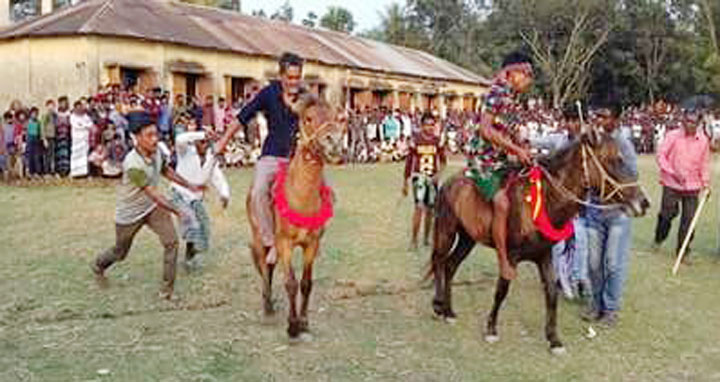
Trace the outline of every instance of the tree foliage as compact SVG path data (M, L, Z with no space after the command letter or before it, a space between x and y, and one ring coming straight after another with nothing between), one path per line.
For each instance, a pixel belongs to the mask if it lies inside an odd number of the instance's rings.
M534 58L537 75L535 94L545 96L551 105L560 106L578 99L591 101L609 97L617 98L626 104L640 104L664 99L678 101L696 94L720 94L720 0L399 0L380 12L380 24L375 28L362 32L360 36L425 51L488 77L498 68L504 55L516 50L523 50ZM346 33L354 33L356 25L351 13L342 7L330 7L321 18L311 11L300 23L309 27L321 26ZM293 8L287 2L270 17L289 22L293 20ZM229 0L183 0L192 3L221 7ZM264 12L252 12L264 17Z
M318 17L314 12L310 11L307 15L302 21L302 25L303 25L310 28L315 28L317 23L317 19Z
M505 55L516 50L523 50L534 58L538 76L535 92L541 94L553 105L560 106L578 99L618 98L625 103L638 104L663 99L678 100L700 93L720 93L720 2L716 0L408 0L388 6L382 13L380 27L366 33L369 37L426 51L482 74L489 75L497 68Z
M320 25L325 28L340 32L349 33L353 32L356 25L352 13L348 10L342 7L334 6L330 6L320 20Z
M274 20L278 20L290 23L294 20L294 10L290 4L288 0L286 0L284 4L269 17Z

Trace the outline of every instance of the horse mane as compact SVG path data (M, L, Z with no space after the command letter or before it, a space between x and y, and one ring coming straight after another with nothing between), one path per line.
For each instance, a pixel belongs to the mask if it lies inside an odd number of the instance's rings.
M293 112L299 116L303 116L304 114L309 108L317 106L324 107L329 107L327 101L311 92L302 92L299 96L295 102L292 107Z
M549 155L539 158L539 164L546 168L549 172L554 172L566 166L574 154L577 150L582 140L574 137L559 149Z

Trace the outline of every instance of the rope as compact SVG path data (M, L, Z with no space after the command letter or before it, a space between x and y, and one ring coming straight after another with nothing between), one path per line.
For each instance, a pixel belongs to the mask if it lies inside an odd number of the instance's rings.
M543 166L539 166L544 175L549 182L551 186L561 193L562 196L580 205L590 208L594 208L602 210L613 210L624 207L622 204L601 205L589 202L581 199L576 195L570 191L563 185L556 180L554 176Z
M305 146L309 146L316 139L319 134L329 127L334 126L333 122L326 122L321 125L314 131L312 135L307 135L302 127L299 129L300 135L299 144Z
M588 151L596 167L600 173L601 177L601 189L600 196L603 202L609 200L618 193L622 191L623 189L631 187L639 187L638 182L626 183L620 183L610 176L600 162L593 150L589 149L584 143L582 147L583 153L583 161L584 171L586 171L586 178L590 176L587 172L586 156ZM605 188L606 182L615 188L609 194L605 194L606 189Z

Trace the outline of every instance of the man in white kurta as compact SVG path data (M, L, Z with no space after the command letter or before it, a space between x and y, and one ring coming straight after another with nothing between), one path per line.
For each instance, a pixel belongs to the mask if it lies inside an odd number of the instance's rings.
M207 186L211 185L218 191L224 209L227 206L230 196L230 188L219 166L216 156L216 151L209 143L205 131L196 131L179 134L176 138L177 166L175 171L192 184ZM172 199L177 208L186 211L187 218L181 220L180 225L182 237L187 242L185 264L190 268L194 266L196 261L196 254L207 251L209 247L210 229L210 219L203 202L204 192L192 191L176 183L171 183L171 190ZM221 147L217 151L222 151Z
M72 144L71 146L70 177L83 177L88 175L89 134L94 125L92 120L85 108L80 102L76 102L73 112L70 117L71 133Z

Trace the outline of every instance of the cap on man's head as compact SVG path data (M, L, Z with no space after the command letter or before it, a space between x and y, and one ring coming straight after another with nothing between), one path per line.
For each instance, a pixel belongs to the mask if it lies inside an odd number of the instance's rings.
M135 111L128 113L127 117L128 123L128 127L129 131L133 134L138 134L144 127L148 126L153 125L153 121L148 113L144 111Z

